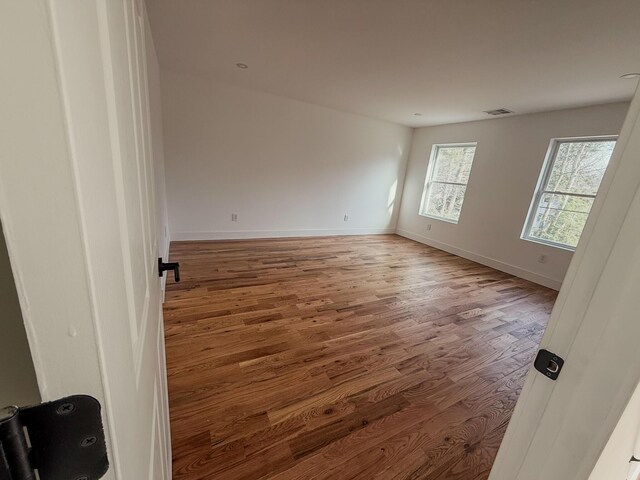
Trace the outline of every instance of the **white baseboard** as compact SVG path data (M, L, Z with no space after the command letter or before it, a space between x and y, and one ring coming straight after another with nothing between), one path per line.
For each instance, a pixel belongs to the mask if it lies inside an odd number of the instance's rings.
M421 235L397 228L396 233L399 235L447 252L504 272L556 290L560 289L562 281L543 276L534 272L481 255L430 239Z
M306 230L282 230L278 231L272 230L238 231L192 232L176 232L172 234L171 241L223 240L251 239L268 238L303 237L327 236L350 235L394 234L396 229L382 228L352 228L350 229L328 229Z

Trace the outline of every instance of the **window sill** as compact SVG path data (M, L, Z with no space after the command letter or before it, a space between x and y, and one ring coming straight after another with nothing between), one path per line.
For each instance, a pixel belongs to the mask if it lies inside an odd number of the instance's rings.
M419 213L419 216L432 219L441 221L447 223L454 224L458 224L460 220L455 220L442 217L441 217L430 215L423 213Z
M547 246L552 247L571 252L571 253L575 252L576 248L565 244L556 243L551 241L547 241L531 237L522 236L521 239L527 241Z

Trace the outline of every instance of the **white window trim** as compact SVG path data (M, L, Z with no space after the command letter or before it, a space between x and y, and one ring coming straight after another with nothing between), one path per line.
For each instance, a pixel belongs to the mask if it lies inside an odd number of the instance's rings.
M428 205L424 205L428 199L427 195L432 183L432 177L435 167L436 159L439 148L456 147L476 147L476 151L472 162L472 170L473 168L473 161L475 161L475 154L477 152L477 142L464 142L460 143L440 143L432 145L423 191L418 212L420 216L437 220L453 224L458 224L460 219L456 220L429 214L422 212L427 210ZM454 182L435 182L439 183L468 186L468 180L466 184ZM462 210L459 215L462 216Z
M565 192L545 190L544 187L547 184L559 146L563 143L571 143L601 141L617 141L618 135L604 135L600 136L566 137L551 139L543 165L521 234L520 239L557 248L574 252L577 247L549 240L540 239L529 235L541 198L546 193L576 196L595 199L596 195L580 194Z

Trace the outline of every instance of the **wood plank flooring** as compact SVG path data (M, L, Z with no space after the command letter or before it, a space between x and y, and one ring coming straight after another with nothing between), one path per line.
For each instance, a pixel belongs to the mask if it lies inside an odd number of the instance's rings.
M394 235L212 242L173 242L170 261L180 261L182 283L168 282L164 308L173 454L174 480L219 479L275 479L486 480L555 299L556 292L498 271Z

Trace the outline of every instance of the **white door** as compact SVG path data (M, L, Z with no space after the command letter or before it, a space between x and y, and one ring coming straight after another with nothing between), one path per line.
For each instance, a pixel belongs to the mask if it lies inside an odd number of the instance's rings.
M156 259L161 256L157 232L153 142L147 56L153 52L143 0L5 0L0 7L0 60L3 64L0 123L0 211L43 401L77 393L94 394L102 403L111 467L106 478L162 480L170 478L170 451L160 281Z
M490 476L490 480L584 480L588 478L640 380L640 200L640 93L632 103L603 183L566 277L541 344L546 349L563 357L566 362L557 381L553 382L533 369L529 374ZM610 480L625 480L628 465L617 465L618 476L611 471Z

